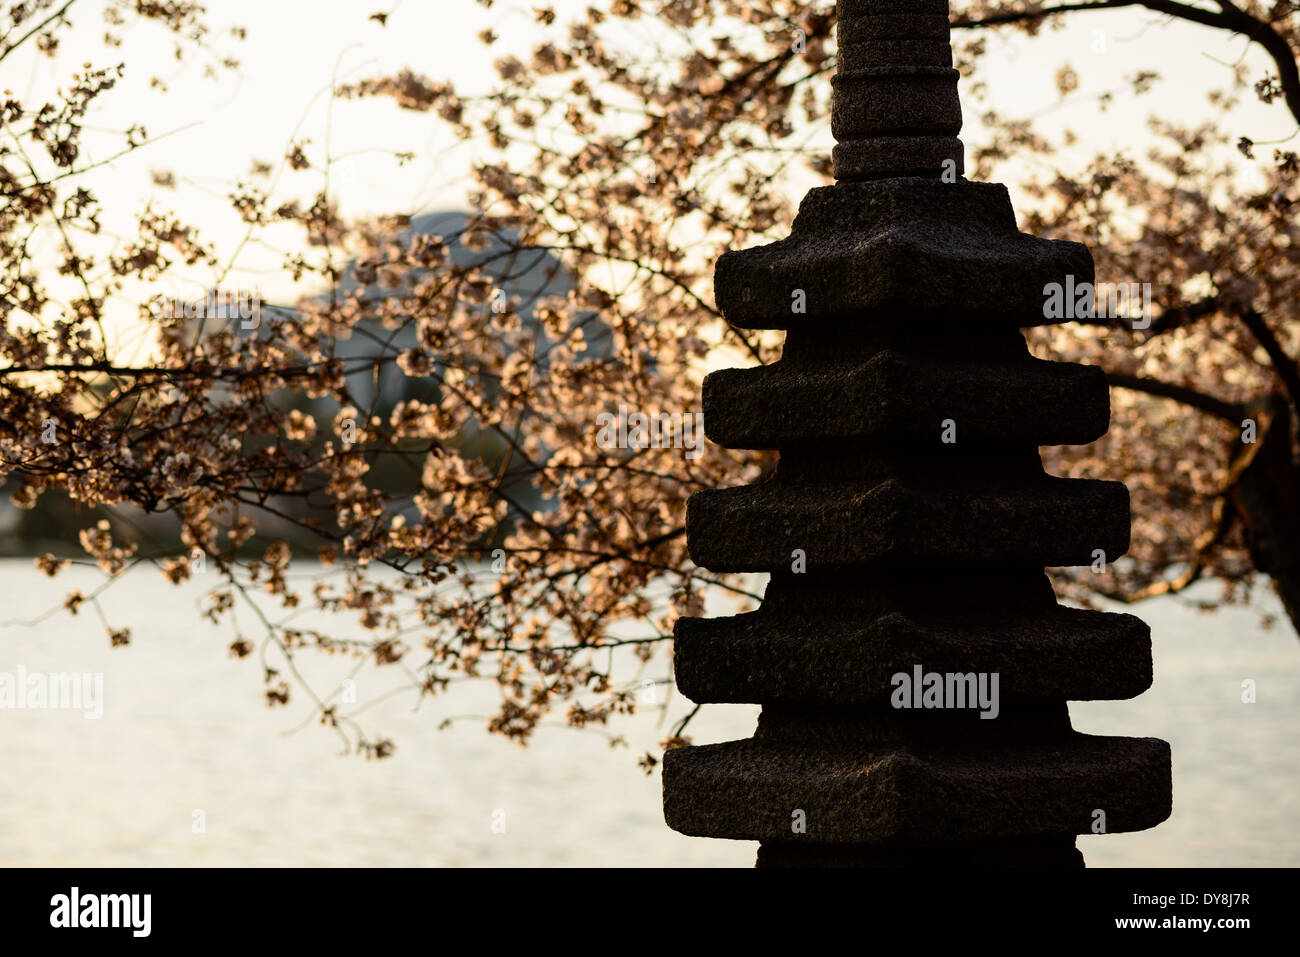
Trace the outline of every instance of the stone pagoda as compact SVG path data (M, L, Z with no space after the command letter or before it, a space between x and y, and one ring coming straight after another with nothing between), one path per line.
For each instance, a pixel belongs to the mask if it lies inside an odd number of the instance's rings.
M694 702L758 703L763 707L752 739L670 750L663 769L665 820L687 835L759 841L758 866L1083 866L1075 835L1146 829L1171 813L1170 749L1159 739L1089 736L1072 730L1067 701L1131 698L1153 679L1149 629L1136 617L1059 606L1044 567L1111 563L1128 549L1130 496L1122 482L1048 477L1038 447L1092 442L1109 428L1109 387L1100 369L1033 358L1019 329L1045 323L1046 286L1093 283L1093 261L1086 246L1021 234L1005 186L964 180L960 109L945 0L838 0L839 64L833 87L834 186L813 189L802 202L789 239L724 255L716 265L716 301L727 321L742 329L785 329L784 355L768 367L715 371L702 385L706 435L727 448L779 450L777 471L762 484L696 493L688 503L688 545L693 561L710 571L771 573L761 609L732 617L681 619L675 631L675 670L679 690ZM977 687L996 692L996 705L973 706Z

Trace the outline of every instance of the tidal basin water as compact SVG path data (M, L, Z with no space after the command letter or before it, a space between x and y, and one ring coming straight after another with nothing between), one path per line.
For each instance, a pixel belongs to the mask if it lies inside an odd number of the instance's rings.
M111 623L133 627L132 645L112 649L93 608L0 629L0 671L103 673L103 715L95 720L76 710L0 709L0 865L127 865L752 866L756 844L686 838L669 831L662 821L659 774L646 776L635 762L690 705L673 695L667 720L654 708L613 726L631 745L615 749L598 734L545 727L526 750L484 732L481 718L467 718L440 732L443 717L487 712L482 688L460 687L415 709L412 694L383 695L406 680L396 669L368 669L356 677L365 730L394 739L397 753L381 762L339 755L339 738L313 723L298 731L310 705L296 687L288 708L265 708L258 660L229 658L231 628L201 621L195 608L203 587L167 585L155 571L140 568L105 592L101 602ZM1071 704L1076 728L1091 733L1161 736L1172 743L1174 759L1173 818L1151 832L1083 837L1079 843L1090 866L1300 866L1300 643L1283 617L1272 631L1258 627L1260 611L1278 611L1270 595L1252 607L1202 614L1178 599L1160 599L1134 609L1152 624L1157 678L1152 689L1134 701ZM75 568L50 581L24 560L0 560L5 621L34 619L76 587L89 592L99 575ZM746 705L706 707L688 732L700 743L749 736L758 709ZM329 659L308 667L308 677L337 677L341 660ZM1242 682L1255 681L1256 703L1242 703ZM250 618L240 617L250 639L258 638Z

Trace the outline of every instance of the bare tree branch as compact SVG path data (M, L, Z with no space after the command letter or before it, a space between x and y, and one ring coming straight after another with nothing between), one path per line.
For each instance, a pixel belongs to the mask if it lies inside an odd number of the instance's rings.
M1215 398L1188 387L1180 386L1141 376L1106 371L1106 375L1111 386L1174 400L1232 423L1238 426L1247 413L1244 406Z

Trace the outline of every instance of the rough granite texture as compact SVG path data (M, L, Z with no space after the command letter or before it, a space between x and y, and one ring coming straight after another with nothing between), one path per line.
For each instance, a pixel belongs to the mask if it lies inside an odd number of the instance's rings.
M1085 245L1037 238L1018 232L1006 186L957 180L954 184L927 177L896 177L813 189L802 201L790 238L766 246L724 253L715 270L715 299L726 321L740 328L787 329L802 325L856 318L862 322L896 313L920 322L960 315L972 322L1001 323L1021 327L1068 321L1044 316L1044 287L1050 283L1093 283L1095 266Z
M1019 329L1044 323L1044 285L1092 282L1093 262L1085 246L1021 235L1005 187L961 180L960 107L948 43L947 0L839 0L840 55L834 109L836 186L810 191L786 240L722 256L715 273L715 297L724 317L738 327L788 330L782 358L770 367L714 372L703 383L706 435L726 447L779 450L777 469L758 485L699 492L687 504L687 538L692 560L710 570L768 572L772 577L759 610L729 617L679 620L675 632L675 672L680 691L695 702L759 703L764 707L753 739L668 751L663 770L665 818L672 828L690 835L760 841L759 866L1079 867L1074 835L1092 832L1100 809L1109 833L1153 827L1171 813L1170 747L1157 739L1088 736L1071 729L1066 701L1133 698L1153 680L1149 630L1137 617L1060 607L1043 567L1115 561L1129 546L1128 490L1119 482L1048 477L1037 450L1044 445L1089 443L1106 433L1110 396L1101 370L1031 358ZM997 717L981 718L979 708L894 708L894 675L924 673L998 677Z
M796 444L880 438L930 440L944 419L960 420L960 441L1013 441L1034 444L1086 444L1104 436L1109 424L1108 389L1104 374L1098 368L1028 358L996 365L971 362L963 365L885 349L862 361L829 363L813 369L783 359L767 366L716 371L703 382L703 406L706 437L724 447L740 449L786 448Z

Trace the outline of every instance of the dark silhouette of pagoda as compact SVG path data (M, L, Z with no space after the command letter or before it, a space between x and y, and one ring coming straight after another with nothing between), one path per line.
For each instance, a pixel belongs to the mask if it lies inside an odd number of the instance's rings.
M664 812L670 827L690 835L761 841L758 865L1082 866L1076 834L1141 830L1165 820L1171 809L1170 750L1158 739L1088 736L1072 730L1066 701L1133 698L1153 680L1149 629L1136 617L1059 606L1043 567L1113 562L1130 544L1129 496L1123 483L1046 476L1038 447L1092 442L1109 428L1109 387L1100 369L1031 358L1020 328L1044 324L1044 287L1052 282L1093 282L1093 261L1086 246L1020 234L1005 186L962 179L961 116L945 0L838 0L839 60L833 111L835 184L807 194L787 240L722 256L715 271L716 300L727 321L744 329L786 329L783 358L768 367L715 372L703 382L706 434L727 448L780 450L778 470L762 484L697 493L688 505L688 544L694 562L713 571L772 573L761 609L733 617L678 621L674 661L679 689L694 702L758 702L763 708L753 739L670 750L664 762ZM997 676L997 717L970 706L898 707L897 676L926 673L963 681Z

